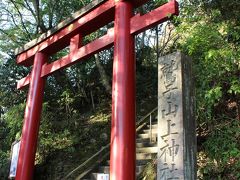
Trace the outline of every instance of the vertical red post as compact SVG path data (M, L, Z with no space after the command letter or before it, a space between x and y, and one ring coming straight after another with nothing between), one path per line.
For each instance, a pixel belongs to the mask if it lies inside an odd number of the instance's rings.
M76 34L78 35L73 36L70 41L70 54L71 58L73 58L72 54L76 53L78 50L82 45L82 39L83 39L81 34Z
M16 177L16 180L28 180L32 179L34 169L35 153L36 153L38 133L40 120L42 106L43 92L45 80L41 76L42 65L46 62L46 57L43 53L39 52L35 55L33 67L31 74L30 86L28 96L24 119L24 123L22 131L21 142L18 161Z
M130 19L132 15L132 6L129 1L119 0L116 5L115 14L115 20L114 51L113 79L112 102L112 116L111 139L110 169L110 180L135 180L135 163L136 159L135 136L135 66L134 43L134 37L130 33Z

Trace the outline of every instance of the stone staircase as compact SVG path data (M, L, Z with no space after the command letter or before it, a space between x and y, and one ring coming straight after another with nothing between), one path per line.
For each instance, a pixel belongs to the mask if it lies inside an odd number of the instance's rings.
M157 155L157 120L156 118L152 120L152 127L150 131L150 126L149 122L144 125L138 133L137 131L136 144L136 177L140 175L142 172L147 163ZM110 161L109 159L107 160L102 162L98 167L94 168L91 172L87 174L82 178L78 178L76 179L93 180L97 180L98 173L100 173L109 174L110 166ZM152 138L151 135L151 131L152 133Z
M136 124L137 129L136 130L136 178L140 175L147 164L150 160L155 158L157 154L157 128L157 107L156 107L146 115L139 120ZM110 168L110 144L108 144L91 157L70 172L62 180L68 180L72 179L79 180L97 180L98 174L109 174Z

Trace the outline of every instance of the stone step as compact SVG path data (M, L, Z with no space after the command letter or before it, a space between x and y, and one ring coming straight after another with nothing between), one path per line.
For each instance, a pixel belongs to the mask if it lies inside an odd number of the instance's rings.
M137 166L136 169L136 176L137 176L144 170L144 166ZM97 180L97 175L100 173L91 173L91 180ZM110 174L108 173L103 173L106 174Z
M143 134L138 134L137 137L140 138L144 139L149 138L150 138L150 134L149 133L145 133ZM158 134L156 133L152 133L152 138L155 139L156 138Z
M91 173L91 180L97 180L97 177L98 173Z
M139 143L150 143L150 138L137 138L136 141L137 145ZM157 143L157 136L153 136L152 138L152 142L155 143Z
M136 155L136 159L139 160L150 160L154 158L154 156L155 158L157 154L155 153L149 154L151 153L137 153Z
M141 159L137 160L136 158L136 165L138 166L142 165L146 165L147 163L148 161L149 163L149 159ZM110 166L110 160L108 160L107 162L106 160L106 165L109 166Z
M150 134L150 129L145 129L141 132L148 134ZM152 129L152 133L156 133L157 134L158 133L158 129L156 128L157 129Z
M152 142L150 142L150 128L149 121L143 128L137 136L136 141L136 175L138 176L143 170L145 166L149 161L157 156L157 139L158 127L157 120L153 118L151 127L152 131ZM86 176L85 180L97 180L97 177L98 173L102 173L109 174L110 168L110 162L109 160L102 163L101 164L98 168L92 171Z
M141 138L137 138L136 141L136 143L150 143L150 138L144 138L146 139Z
M154 156L154 155L146 153L137 153L136 156L137 161L136 164L137 162L136 171L136 176L138 176L143 170L148 161L151 160ZM98 172L99 173L91 173L90 176L91 180L97 180L97 174L100 173L109 174L110 169L109 165L106 166L100 166ZM106 162L109 164L109 160ZM88 180L87 178L86 180Z
M158 128L158 124L156 123L157 124L152 124L152 129L157 129ZM147 125L148 128L150 128L150 125Z
M136 148L147 147L156 147L157 145L157 143L156 142L152 142L149 141L145 142L137 142L136 144Z
M152 138L150 142L150 138L140 138L136 139L136 143L151 143L149 142L153 143L157 143L157 138L159 137L155 136L152 136Z
M137 148L136 151L138 153L157 153L158 151L158 147L144 147L142 148Z
M109 174L110 172L110 166L100 166L99 168L99 172L97 173L102 173ZM144 167L144 165L138 165L140 166L136 166L136 173L138 173L142 171Z

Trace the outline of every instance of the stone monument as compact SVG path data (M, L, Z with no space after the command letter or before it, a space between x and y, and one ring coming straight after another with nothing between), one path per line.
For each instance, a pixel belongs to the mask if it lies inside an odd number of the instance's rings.
M180 52L176 52L159 58L158 63L158 149L157 180L164 180L176 179L185 180L192 180L196 179L196 138L194 112L194 98L192 68L192 64L191 59Z

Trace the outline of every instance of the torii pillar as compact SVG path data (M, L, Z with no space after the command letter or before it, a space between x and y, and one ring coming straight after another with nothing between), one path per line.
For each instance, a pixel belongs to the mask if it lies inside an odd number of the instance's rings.
M112 117L111 140L110 168L110 179L113 180L117 179L122 180L135 180L135 157L136 155L135 138L135 79L134 36L130 34L130 18L132 17L132 13L133 9L132 5L129 1L119 0L115 6L114 43L114 54L113 73L112 96Z
M17 167L16 180L28 180L32 179L34 168L35 155L37 147L37 141L40 121L42 106L45 79L41 77L42 66L46 63L47 59L46 55L40 52L36 54L35 53L33 68L31 73L31 77L30 84L25 112L24 119L24 123L22 131L20 150L20 154L18 160L18 164L22 164Z

